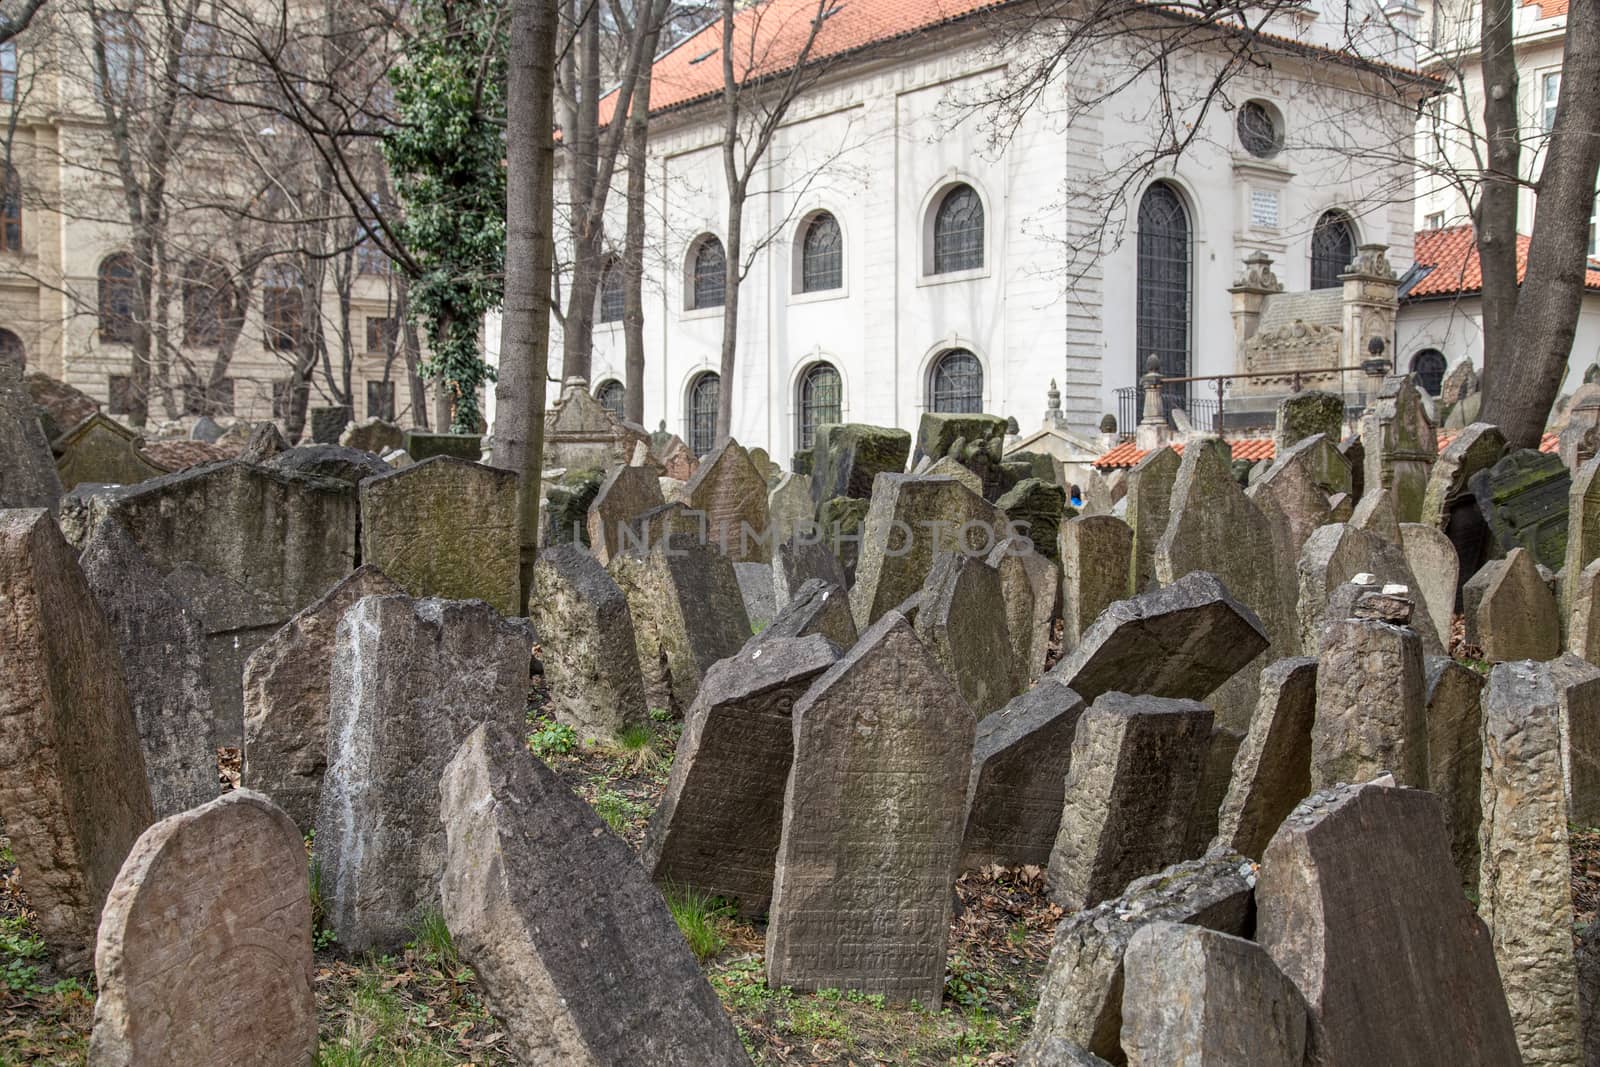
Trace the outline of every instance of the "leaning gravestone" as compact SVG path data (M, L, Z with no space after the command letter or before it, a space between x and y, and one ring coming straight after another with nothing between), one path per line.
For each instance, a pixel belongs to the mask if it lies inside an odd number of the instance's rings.
M1220 809L1230 788L1233 764L1244 741L1245 731L1214 722L1203 750L1199 775L1190 812L1182 855L1190 856L1202 854L1219 830Z
M1059 554L1062 571L1062 589L1063 647L1070 650L1078 644L1084 633L1111 603L1125 598L1130 579L1133 548L1133 532L1125 522L1112 515L1073 518L1060 525Z
M601 1067L612 1064L661 1064L670 1067L731 1067L750 1064L738 1034L686 946L666 906L625 843L610 833L592 809L522 747L518 731L487 722L470 733L444 768L437 815L445 829L441 892L444 917L462 956L483 984L485 1001L508 1034L512 1052L521 1063Z
M977 724L962 853L962 868L971 869L996 864L1007 867L1029 864L1047 867L1061 817L1064 785L1077 724L1085 706L1081 696L1047 679Z
M1050 857L1048 879L1052 899L1065 908L1087 908L1119 893L1129 882L1181 859L1212 722L1212 710L1196 701L1130 696L1112 691L1097 698L1078 721L1067 771L1060 823Z
M50 446L40 422L39 413L23 380L21 366L7 360L0 360L0 456L5 458L0 467L0 509L11 508L56 507L63 489Z
M1061 571L1056 563L1032 550L1024 538L1007 537L990 552L987 563L999 571L1007 626L1017 678L1022 685L1032 684L1043 672L1054 638L1054 621L1058 616L1062 593Z
M876 476L881 473L903 473L911 448L911 434L904 430L860 424L825 424L817 428L812 452L811 483L812 500L816 505L835 497L867 499L872 495Z
M1171 584L1109 606L1092 625L1080 643L1048 672L1048 677L1079 692L1087 701L1113 689L1163 697L1204 699L1267 647L1267 637L1252 611L1234 599L1214 575L1194 571Z
M768 489L765 477L756 467L743 447L730 438L703 459L699 468L683 487L682 499L689 507L705 515L710 538L734 562L770 562L773 539L769 530Z
M153 825L138 838L111 890L99 930L96 957L98 988L89 1057L91 1063L127 1065L251 1063L267 1067L303 1067L315 1059L319 1024L312 984L312 913L302 837L290 819L264 796L242 788Z
M1485 566L1463 588L1463 608L1466 642L1479 648L1485 660L1498 663L1522 659L1549 660L1560 652L1560 625L1557 602L1539 573L1533 558L1525 549L1516 548L1504 559Z
M1477 472L1467 482L1498 555L1522 546L1534 556L1536 562L1555 570L1563 566L1567 557L1568 503L1573 480L1559 457L1530 449L1510 452L1488 469Z
M1431 1064L1518 1065L1521 1060L1487 931L1462 893L1448 852L1441 805L1428 791L1348 784L1315 795L1300 805L1273 837L1262 860L1256 892L1257 940L1306 998L1311 1023L1307 1062L1326 1065Z
M1132 562L1127 595L1132 596L1145 592L1156 585L1155 560L1156 548L1169 523L1172 492L1181 464L1181 454L1169 447L1163 447L1147 454L1128 472L1125 517L1133 533Z
M1267 519L1271 527L1278 560L1297 560L1305 542L1316 528L1329 522L1340 521L1343 503L1347 502L1353 485L1349 462L1338 451L1332 438L1317 434L1300 441L1287 450L1280 450L1268 471L1247 489L1246 494Z
M330 692L329 682L339 623L346 611L364 597L393 595L404 592L377 568L365 564L332 588L327 594L291 619L246 661L243 680L244 730L241 776L242 784L267 796L304 832L313 830L326 764Z
M819 634L845 650L853 646L858 636L850 610L848 596L841 585L811 578L800 586L767 627L751 639L746 648L777 639L796 638Z
M1027 536L1032 542L1037 552L1053 562L1057 560L1059 533L1064 516L1076 513L1068 510L1066 491L1060 486L1035 478L1026 478L998 497L995 506L1008 517L1012 528Z
M769 901L784 812L784 791L793 756L793 707L814 679L838 660L839 648L817 635L798 639L770 640L719 662L708 672L694 704L686 716L667 787L653 817L642 851L642 862L655 882L737 901L742 915L762 915Z
M439 820L439 774L457 745L479 724L492 721L516 732L523 728L532 635L526 625L508 622L483 603L389 596L365 598L351 607L339 624L331 676L327 768L317 817L316 856L321 863L328 924L346 950L388 951L404 943L419 913L437 903L445 840Z
M772 579L775 607L781 611L801 586L815 579L847 589L849 584L844 569L831 549L820 540L820 531L817 537L794 537L779 543L774 551L772 566Z
M1273 833L1295 806L1311 792L1311 738L1316 702L1317 661L1310 657L1293 657L1276 661L1262 672L1259 703L1233 764L1230 786L1219 811L1216 844L1249 857L1259 859Z
M1447 536L1436 527L1415 523L1400 524L1402 554L1417 584L1415 590L1420 599L1418 607L1424 610L1431 626L1443 644L1447 644L1451 633L1458 582L1459 560L1455 549Z
M165 818L214 799L220 791L218 753L228 732L215 715L206 679L206 635L203 620L182 597L177 596L118 521L104 519L87 544L80 561L85 578L116 640L132 710L139 730L155 817Z
M1124 957L1125 977L1121 1039L1130 1067L1223 1067L1246 1064L1256 1067L1304 1067L1307 1024L1305 1002L1297 989L1259 946L1248 940L1193 925L1162 921L1145 924L1130 939Z
M85 973L91 966L96 927L103 902L130 847L154 817L138 735L112 635L65 541L44 509L0 510L0 662L0 815L16 858L22 887L37 918L37 930L58 967L71 973Z
M760 632L772 622L776 614L776 596L773 570L770 563L752 562L736 562L733 567L752 632Z
M1420 523L1443 529L1452 511L1465 497L1470 501L1468 482L1477 472L1493 467L1506 452L1506 439L1498 427L1487 423L1474 423L1458 433L1440 453L1430 473Z
M915 633L933 653L980 720L1003 706L1024 687L1017 675L1009 636L1000 573L981 558L958 553L943 553L935 560L922 590L922 601L914 623Z
M935 1008L942 998L950 911L960 852L975 725L973 714L901 615L885 614L848 653L815 683L794 708L794 761L789 775L766 947L768 985L806 990L840 987Z
M611 742L626 728L647 722L644 683L638 667L636 638L627 598L605 568L583 548L570 544L542 550L535 565L529 617L540 638L551 709L556 720L573 728L582 742Z
M1439 797L1444 808L1450 849L1464 888L1476 893L1479 861L1479 845L1482 744L1481 695L1485 677L1457 660L1441 657L1427 657L1425 665L1429 790Z
M1393 375L1385 379L1376 396L1362 417L1361 439L1364 451L1363 492L1381 488L1390 490L1398 522L1416 522L1420 520L1430 472L1438 453L1436 432L1426 413L1422 397L1410 375Z
M437 457L364 481L360 487L362 562L374 564L414 596L454 599L481 599L507 617L520 612L520 539L517 523L517 477L515 473L449 457Z
M772 532L774 545L780 545L813 526L814 507L809 475L785 472L779 478L768 494L768 519Z
M1410 627L1370 616L1359 603L1356 617L1331 620L1325 628L1316 673L1316 711L1311 733L1311 783L1314 790L1345 782L1363 782L1389 772L1401 786L1428 787L1428 729L1421 640Z
M667 663L673 697L683 709L692 705L703 675L718 661L739 651L753 634L733 563L714 546L675 536L653 548L648 558L652 594L641 603ZM639 599L630 594L630 607ZM639 610L633 612L637 626Z

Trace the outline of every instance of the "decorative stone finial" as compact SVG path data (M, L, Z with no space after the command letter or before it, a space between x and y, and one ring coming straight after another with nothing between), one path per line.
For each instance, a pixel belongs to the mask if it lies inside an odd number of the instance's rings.
M1235 282L1234 289L1247 289L1268 292L1282 292L1283 286L1272 270L1272 260L1265 252L1258 250L1246 257L1244 271Z

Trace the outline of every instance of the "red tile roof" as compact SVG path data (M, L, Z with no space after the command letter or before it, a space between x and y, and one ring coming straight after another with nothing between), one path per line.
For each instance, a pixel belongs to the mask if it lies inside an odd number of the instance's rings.
M1128 440L1120 443L1094 461L1093 466L1103 471L1132 468L1148 453L1138 449L1134 441ZM1247 460L1254 463L1262 459L1275 459L1275 441L1271 438L1233 439L1230 443L1233 460ZM1541 436L1540 451L1544 453L1554 453L1558 450L1559 434L1547 433ZM1438 433L1437 448L1442 451L1460 431L1442 432ZM1172 446L1175 452L1181 455L1184 446L1180 443Z
M1407 291L1407 299L1464 295L1479 292L1482 288L1481 267L1473 229L1469 224L1441 229L1417 231L1415 235L1414 259L1417 266L1433 268ZM1517 239L1518 273L1519 284L1525 275L1530 237L1520 234ZM1586 289L1600 290L1600 267L1591 261L1585 280Z
M1523 0L1523 6L1536 6L1540 9L1538 18L1545 20L1566 16L1568 12L1568 0Z

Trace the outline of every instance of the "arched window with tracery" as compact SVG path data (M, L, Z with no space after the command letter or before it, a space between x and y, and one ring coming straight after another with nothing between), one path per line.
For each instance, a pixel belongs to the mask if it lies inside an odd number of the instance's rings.
M688 393L687 445L697 457L706 455L715 447L717 422L720 403L720 379L717 373L708 371L700 374L692 381Z
M820 211L807 222L802 241L801 268L801 291L806 293L839 289L843 286L842 263L842 235L838 222L832 214Z
M725 301L726 273L725 253L721 241L713 235L706 235L696 243L691 259L690 298L689 306L691 310L723 306Z
M980 360L970 351L962 347L942 352L931 367L929 386L929 407L933 412L948 413L981 413L983 404L983 372Z
M1411 358L1410 371L1420 387L1431 396L1439 397L1447 365L1445 357L1439 350L1429 348L1419 351Z
M602 273L599 292L597 322L604 323L620 321L624 313L624 281L620 262L614 259L608 261Z
M625 388L623 384L615 379L608 379L597 388L595 394L597 400L604 409L619 419L624 418Z
M1357 251L1357 243L1354 225L1343 211L1331 210L1320 217L1313 231L1311 246L1311 289L1337 288L1343 285L1338 276L1346 272Z
M1160 181L1149 188L1140 201L1137 224L1136 331L1135 378L1142 374L1150 354L1157 356L1159 372L1165 377L1188 377L1190 353L1191 231L1188 211L1176 187ZM1141 411L1144 392L1136 393Z
M984 264L985 214L981 198L969 184L959 184L952 187L942 196L935 213L933 228L933 274L947 273L981 268Z
M842 381L837 369L830 363L819 361L807 368L799 382L797 402L797 447L802 450L813 446L817 426L842 422Z

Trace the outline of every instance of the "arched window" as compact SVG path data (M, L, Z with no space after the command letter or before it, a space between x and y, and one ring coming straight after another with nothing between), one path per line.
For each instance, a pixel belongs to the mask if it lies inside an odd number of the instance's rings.
M715 372L704 372L696 377L691 384L688 397L688 445L695 456L703 456L711 451L715 445L717 424L720 402L720 378Z
M1311 289L1335 288L1343 285L1338 276L1346 272L1356 253L1356 237L1354 227L1348 216L1341 211L1327 211L1320 217L1313 231L1311 249Z
M7 166L4 171L3 190L0 194L0 251L22 252L22 203L20 178L14 168Z
M716 236L706 235L696 244L691 260L690 298L689 309L720 307L725 303L726 265L723 245Z
M804 450L813 446L817 426L842 421L842 381L836 368L827 362L816 362L803 373L799 384L798 407L797 448Z
M806 226L802 241L801 270L801 292L814 292L842 288L842 235L836 219L829 213L823 212L814 216Z
M971 351L957 348L945 351L936 360L932 368L929 385L929 407L933 412L950 413L981 413L983 401L983 373L981 363Z
M1446 370L1446 359L1442 353L1434 349L1425 349L1416 353L1412 358L1410 365L1410 372L1417 382L1419 387L1432 396L1439 396Z
M959 183L944 194L936 210L933 227L933 274L982 268L984 261L984 209L977 192L969 185Z
M600 282L597 320L602 323L619 321L623 318L624 308L624 281L620 263L614 259L605 264Z
M182 291L184 322L184 341L186 345L203 346L219 345L222 339L224 318L230 317L229 305L230 287L225 269L217 262L196 258L186 265Z
M619 419L624 418L625 386L614 378L601 383L595 393L596 398L603 408Z
M1191 240L1188 214L1179 192L1167 183L1156 183L1147 190L1139 204L1137 229L1136 344L1136 377L1141 374L1150 355L1157 356L1160 374L1167 377L1188 376L1190 345ZM1135 392L1142 415L1143 390ZM1180 390L1178 399L1181 403L1187 390Z
M4 329L0 329L0 364L5 364L22 369L25 365L25 349L22 341L14 332Z
M131 343L134 339L138 302L138 282L136 266L132 256L126 253L119 253L107 257L101 261L98 271L98 328L101 341Z

